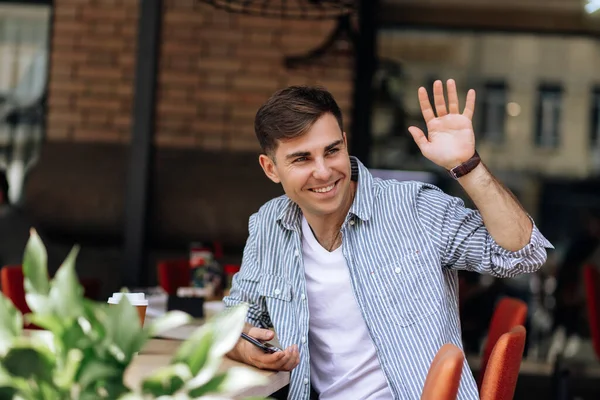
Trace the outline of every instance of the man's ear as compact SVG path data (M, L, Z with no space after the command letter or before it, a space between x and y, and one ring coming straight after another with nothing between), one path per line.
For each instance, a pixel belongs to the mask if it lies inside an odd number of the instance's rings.
M268 156L262 153L259 157L259 162L266 176L275 183L279 183L281 182L277 173L275 166L275 162Z
M346 147L347 148L348 148L347 139L347 137L346 132L342 132L342 133L344 144Z

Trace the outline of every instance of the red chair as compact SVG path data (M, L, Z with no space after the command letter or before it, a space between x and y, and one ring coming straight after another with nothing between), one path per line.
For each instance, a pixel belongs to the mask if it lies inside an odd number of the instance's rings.
M6 297L10 299L18 310L23 314L32 313L26 301L24 286L24 276L22 266L18 265L19 266L5 266L0 270L1 284L2 291ZM80 282L84 290L84 296L93 300L98 300L100 293L101 283L98 279L92 278L83 278Z
M27 304L25 296L24 283L24 275L21 265L17 266L5 266L0 270L2 293L11 300L16 308L23 314L31 313L31 310Z
M172 260L165 260L158 262L157 269L158 279L158 283L167 294L172 295L176 295L178 288L190 286L191 274L189 260L187 259L176 259Z
M597 357L600 359L600 272L592 265L586 265L584 268L584 282L587 300L588 318L593 347Z
M452 344L444 344L440 349L431 363L423 388L421 400L456 400L461 378L464 359L463 352L456 346Z
M496 307L490 323L487 340L484 349L478 379L478 387L481 388L482 381L486 370L489 358L496 343L501 336L517 326L525 324L528 310L527 304L520 300L508 297L501 299Z
M522 326L516 326L507 333L503 334L497 341L490 356L481 387L480 394L480 400L511 400L513 399L523 354L526 336L526 329Z

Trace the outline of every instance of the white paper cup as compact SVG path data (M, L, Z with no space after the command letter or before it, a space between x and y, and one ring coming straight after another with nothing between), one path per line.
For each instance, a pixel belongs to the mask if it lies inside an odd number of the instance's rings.
M148 302L146 298L144 293L124 293L120 292L118 293L114 293L108 300L108 304L115 305L119 303L124 296L127 297L128 301L137 309L142 327L144 324Z

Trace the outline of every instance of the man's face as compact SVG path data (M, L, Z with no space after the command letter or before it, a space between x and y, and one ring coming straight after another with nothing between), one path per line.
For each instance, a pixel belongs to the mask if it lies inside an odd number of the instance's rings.
M280 141L273 160L265 155L261 155L259 161L266 175L276 183L281 183L287 196L299 206L305 215L324 216L333 214L342 210L351 194L350 182L351 169L345 133L342 133L335 117L330 114L325 114L314 124L308 132L298 138Z

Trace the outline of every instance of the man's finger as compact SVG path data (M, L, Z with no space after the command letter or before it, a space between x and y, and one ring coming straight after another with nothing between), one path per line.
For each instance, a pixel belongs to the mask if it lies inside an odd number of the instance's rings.
M452 114L459 114L459 102L456 85L455 81L453 79L449 79L447 82L448 105L449 112Z
M274 332L270 330L253 327L248 331L248 335L253 337L261 341L267 341L272 340L274 336Z
M444 116L448 114L446 107L443 90L443 85L440 80L436 80L433 85L434 101L436 112L438 117Z
M428 146L429 142L423 131L416 127L412 126L408 128L408 129L418 147L422 150Z
M463 115L471 120L472 120L474 112L475 106L476 95L475 90L471 89L470 89L467 94L465 109L464 110Z
M420 87L418 91L418 97L420 106L425 122L427 123L435 118L435 115L431 106L430 100L426 90L424 87Z

